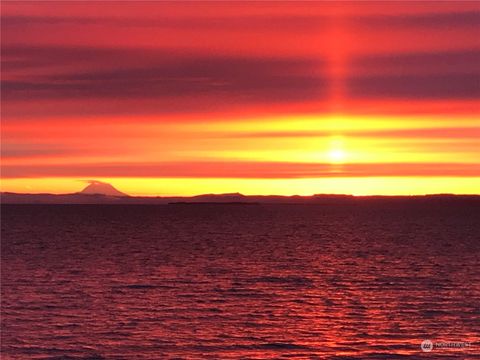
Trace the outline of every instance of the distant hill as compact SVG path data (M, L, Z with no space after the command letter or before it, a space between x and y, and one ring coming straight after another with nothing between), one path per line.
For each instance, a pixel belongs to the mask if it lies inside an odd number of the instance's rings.
M111 185L111 184L95 180L89 180L89 185L82 190L79 194L95 195L116 196L124 197L129 195L121 192Z
M190 198L194 202L243 202L248 201L248 197L240 193L228 193L224 194L207 194L197 195Z
M121 204L119 203L126 204L125 200L131 198L127 196L111 196L99 194L84 194L80 193L68 194L24 194L3 192L5 193L1 193L1 203L4 204Z
M447 194L416 196L363 196L357 197L349 195L334 195L292 196L267 195L263 196L248 196L240 194L208 194L189 197L140 197L123 195L88 194L83 192L71 194L23 194L6 192L1 194L1 204L143 204L147 205L164 204L173 204L177 205L188 204L196 205L221 204L227 205L252 204L308 204L331 205L355 204L368 202L377 203L383 202L394 203L456 203L461 202L474 203L480 205L480 195L451 195Z

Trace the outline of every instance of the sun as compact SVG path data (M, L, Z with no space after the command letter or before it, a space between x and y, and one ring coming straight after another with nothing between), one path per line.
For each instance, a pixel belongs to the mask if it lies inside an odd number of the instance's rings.
M345 150L344 147L344 141L342 137L332 137L329 143L329 147L327 151L327 158L330 163L338 164L339 163L343 163L345 160L347 155Z
M333 149L328 152L328 158L331 164L332 163L340 163L344 162L346 155L344 150L340 149Z

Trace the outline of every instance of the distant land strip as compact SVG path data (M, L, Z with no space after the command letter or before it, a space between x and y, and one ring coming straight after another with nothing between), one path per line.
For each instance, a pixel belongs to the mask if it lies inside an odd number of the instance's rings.
M367 201L388 201L401 202L414 201L418 202L427 201L435 201L439 202L450 201L463 201L480 203L480 195L431 194L427 195L397 196L362 196L327 194L318 194L310 196L304 196L294 195L290 196L270 195L244 195L239 193L227 194L207 194L189 197L153 197L131 196L113 196L109 195L76 193L70 194L27 194L4 192L0 194L0 204L117 204L121 205L136 204L154 205L158 204L169 205L210 205L214 204L233 205L286 204L349 204Z

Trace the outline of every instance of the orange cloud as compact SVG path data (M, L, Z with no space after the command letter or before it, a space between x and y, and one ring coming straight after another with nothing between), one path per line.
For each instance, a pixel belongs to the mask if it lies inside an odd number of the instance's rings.
M352 193L352 179L383 178L386 193L402 178L453 178L460 185L479 176L479 111L480 41L474 30L479 25L479 5L473 2L413 3L281 3L273 5L268 3L196 3L188 7L166 2L121 3L92 3L6 2L2 8L2 177L10 181L104 177L109 178L162 179L183 177L189 179L275 179L286 186L291 179L348 178L350 182L338 182L338 192Z

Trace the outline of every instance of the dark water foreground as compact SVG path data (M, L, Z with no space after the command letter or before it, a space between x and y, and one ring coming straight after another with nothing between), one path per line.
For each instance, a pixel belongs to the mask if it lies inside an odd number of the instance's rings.
M454 359L480 359L480 205L476 204L392 204L387 202L336 206L304 205L160 205L156 206L74 205L11 205L2 207L2 359L318 359L401 359L405 358ZM419 344L427 338L434 342L468 342L465 348L435 348L430 352L423 352Z

